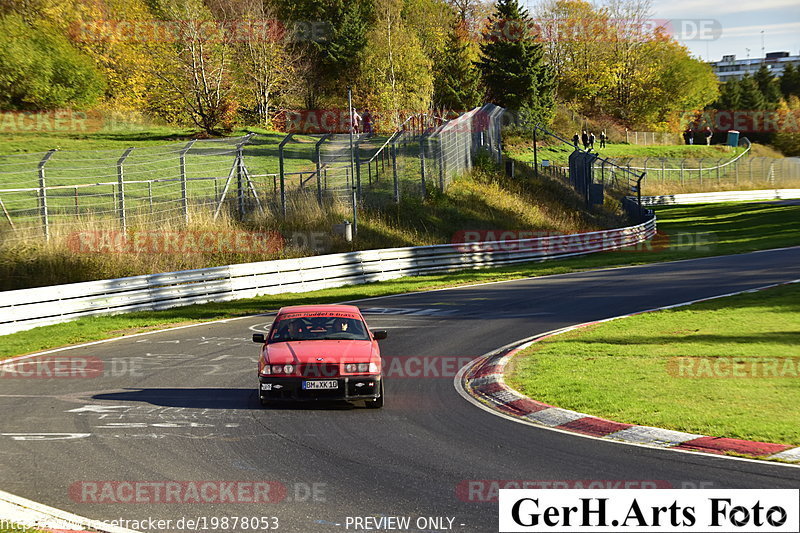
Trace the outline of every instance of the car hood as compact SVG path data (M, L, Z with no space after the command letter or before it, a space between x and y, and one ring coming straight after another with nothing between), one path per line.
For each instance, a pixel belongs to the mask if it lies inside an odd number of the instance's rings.
M271 364L293 364L310 363L369 362L373 352L373 342L366 340L362 341L344 340L311 340L307 341L293 341L268 344L266 348L267 357ZM320 356L323 360L319 361Z

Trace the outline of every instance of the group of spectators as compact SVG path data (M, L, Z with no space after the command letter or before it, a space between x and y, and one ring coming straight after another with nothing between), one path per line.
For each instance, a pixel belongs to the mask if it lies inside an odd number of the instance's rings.
M594 149L594 145L596 138L593 132L586 133L588 132L584 129L581 135L577 133L573 136L572 141L575 147L578 148L579 142L583 144L584 150L590 151ZM602 131L599 136L599 148L605 148L607 139L606 131Z
M363 109L360 115L357 108L352 109L351 126L354 134L359 134L363 133L370 137L374 133L373 128L372 117L369 109L365 108Z
M683 138L686 145L693 145L695 133L690 125L683 133ZM702 131L703 132L698 132L698 136L702 135L706 141L706 145L711 145L711 140L713 133L712 129L707 125Z

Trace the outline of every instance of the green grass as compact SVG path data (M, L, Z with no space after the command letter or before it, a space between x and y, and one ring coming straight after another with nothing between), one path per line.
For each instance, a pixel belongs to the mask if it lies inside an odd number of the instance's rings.
M660 240L653 246L645 245L624 251L603 253L560 261L527 264L495 269L413 277L379 283L332 289L310 293L277 295L225 303L190 306L172 310L81 319L70 323L42 327L5 336L0 347L0 358L66 345L113 337L163 326L248 315L277 309L281 306L308 303L326 303L472 283L496 281L562 273L581 270L719 255L800 244L800 206L778 206L766 204L717 204L713 205L663 207L658 210L659 228L671 241Z
M706 435L800 445L800 434L797 423L800 418L800 344L800 285L794 284L753 293L704 302L681 308L644 314L581 329L538 342L515 357L506 380L512 387L533 398L557 406L621 422L659 427ZM697 370L680 372L675 358L708 358L709 362L729 361L730 357L764 361L770 358L796 358L793 366L785 370L785 377L708 377L710 373L699 370L701 359L694 359Z
M694 159L703 158L726 159L740 153L741 149L734 149L721 145L706 146L702 145L656 145L652 146L623 144L607 144L606 148L599 149L596 142L596 152L603 157L615 159L626 159L631 158L637 161L647 158L683 158ZM552 164L567 165L569 156L573 151L572 147L564 144L559 144L552 146L540 147L537 153L539 160L549 160ZM527 162L533 162L533 152L532 147L518 147L513 156L518 159Z
M45 533L45 531L40 529L33 528L29 528L24 526L15 524L15 527L11 528L5 527L0 527L0 533Z

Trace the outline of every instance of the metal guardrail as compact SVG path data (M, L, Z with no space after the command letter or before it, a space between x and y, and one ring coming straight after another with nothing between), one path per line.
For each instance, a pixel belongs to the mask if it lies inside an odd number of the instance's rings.
M769 190L740 191L705 192L703 193L691 193L657 196L642 196L641 201L644 206L710 203L741 201L779 200L792 199L800 199L800 189L771 189Z
M371 250L293 259L241 264L184 271L0 292L0 335L86 317L136 311L160 310L193 304L220 302L265 295L302 292L460 269L473 269L561 258L614 249L636 244L655 236L656 222L654 217L644 223L629 227L571 235L549 236L522 240L447 244L428 246Z

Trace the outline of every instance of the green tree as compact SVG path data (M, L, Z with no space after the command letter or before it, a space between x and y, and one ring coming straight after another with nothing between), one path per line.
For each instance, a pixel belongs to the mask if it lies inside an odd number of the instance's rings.
M763 94L765 105L770 109L776 109L781 96L780 86L778 82L766 65L762 63L762 64L758 71L754 74L753 78L756 82L758 89Z
M103 93L105 82L90 58L79 51L57 29L42 21L32 26L26 23L20 14L9 14L0 18L0 107L5 109L28 110L54 109L68 107L83 108L96 103Z
M532 121L547 121L552 115L554 104L554 83L552 71L544 62L544 49L537 37L529 33L529 29L533 27L532 21L527 11L520 6L518 0L498 0L481 44L481 57L477 64L480 71L490 99L496 104L514 111L519 111L521 116Z
M435 106L451 110L467 110L480 105L483 96L480 75L471 58L470 45L463 34L463 25L458 20L451 29L445 49L441 57L434 65L435 72L433 102Z
M297 44L303 66L300 71L304 76L304 97L306 108L318 108L323 97L330 95L337 95L341 98L344 93L344 86L357 77L360 69L359 63L367 43L367 35L373 25L375 8L375 0L278 0L276 6L279 16L290 27L312 25L319 31L311 35L301 38ZM396 6L399 12L402 6Z
M763 94L754 78L748 74L745 74L739 83L740 85L742 94L741 99L741 109L748 111L761 111L765 110L766 102Z
M800 72L791 62L785 66L781 79L780 77L780 85L781 91L785 98L788 98L793 95L800 97Z
M720 96L714 107L717 109L730 111L742 109L742 89L739 81L735 79L731 79L721 85L720 90Z

